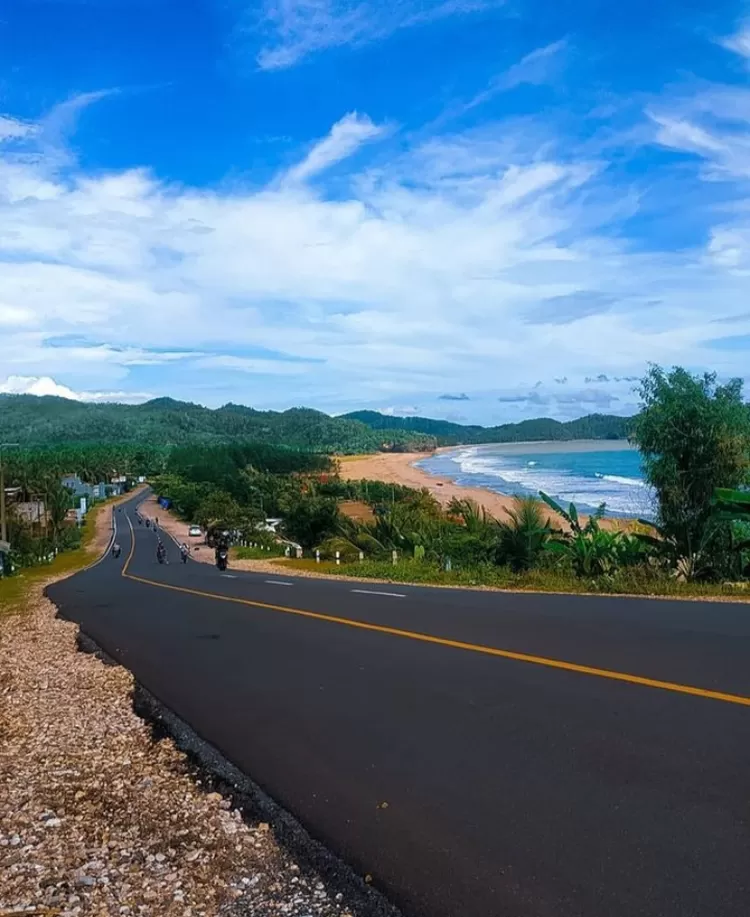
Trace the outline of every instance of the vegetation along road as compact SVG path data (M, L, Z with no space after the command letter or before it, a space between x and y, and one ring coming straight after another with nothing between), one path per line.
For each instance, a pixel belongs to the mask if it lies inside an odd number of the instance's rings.
M179 565L174 544L169 566L156 564L154 533L136 524L133 500L116 516L123 553L48 590L60 609L198 732L267 790L308 828L412 917L484 917L497 914L602 917L750 914L748 775L750 760L750 616L747 605L594 597L488 593L221 573L206 564Z

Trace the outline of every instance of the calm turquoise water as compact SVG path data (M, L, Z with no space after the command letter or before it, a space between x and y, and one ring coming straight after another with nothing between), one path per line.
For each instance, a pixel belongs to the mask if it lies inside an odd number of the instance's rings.
M564 444L536 444L525 447L490 446L464 447L421 461L418 466L429 472L447 477L464 486L476 486L502 493L537 494L541 490L561 501L573 503L588 511L605 501L608 514L649 517L653 515L653 497L643 478L639 453L633 450L577 443L571 446Z

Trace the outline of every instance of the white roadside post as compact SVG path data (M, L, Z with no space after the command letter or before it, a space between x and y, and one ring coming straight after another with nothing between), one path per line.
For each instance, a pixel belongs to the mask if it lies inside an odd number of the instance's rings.
M340 551L336 551L335 554L336 564L337 566L340 565Z
M392 552L392 561L393 565L396 565L398 560L398 554L397 550L394 549Z
M320 564L320 551L316 549L315 554L316 563Z
M303 551L301 547L297 547L296 550L296 557L297 559L301 559L303 555Z
M364 561L364 553L361 549L359 552L359 561L362 562Z

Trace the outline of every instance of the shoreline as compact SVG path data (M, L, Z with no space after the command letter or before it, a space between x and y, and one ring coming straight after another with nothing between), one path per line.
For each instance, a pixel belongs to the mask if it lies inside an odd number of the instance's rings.
M463 447L450 446L440 448L431 453L381 453L348 457L338 463L341 480L356 481L363 479L373 480L420 489L427 489L444 508L455 498L459 500L471 499L496 519L502 521L515 506L516 494L506 494L475 486L461 485L445 476L434 474L417 467L416 463L435 455L451 452ZM601 521L602 528L615 530L626 529L633 523L633 519L621 516L607 515ZM544 510L553 521L565 528L565 522L545 505ZM556 441L550 441L536 446L556 444ZM582 521L587 518L587 514L581 514Z
M425 453L379 453L374 455L356 456L339 463L339 473L342 480L370 479L420 489L427 489L442 506L447 506L453 498L474 500L496 518L501 520L514 505L514 496L498 493L481 488L460 485L443 476L432 474L416 467L415 463L430 456ZM453 451L456 447L441 447L435 454Z

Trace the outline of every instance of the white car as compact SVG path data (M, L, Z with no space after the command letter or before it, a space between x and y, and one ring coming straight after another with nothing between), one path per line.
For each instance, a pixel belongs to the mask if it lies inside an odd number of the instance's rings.
M189 537L201 537L203 533L200 527L196 525L192 525L194 526L190 526L188 533Z

